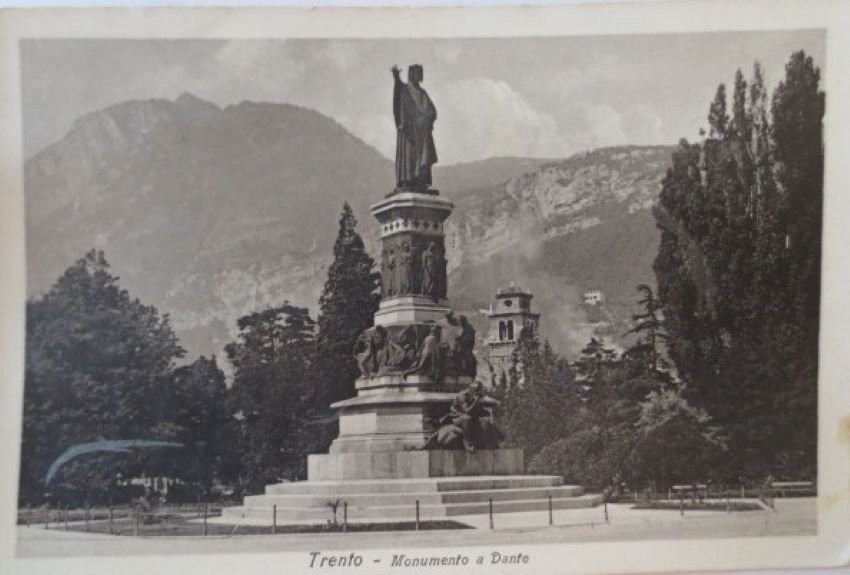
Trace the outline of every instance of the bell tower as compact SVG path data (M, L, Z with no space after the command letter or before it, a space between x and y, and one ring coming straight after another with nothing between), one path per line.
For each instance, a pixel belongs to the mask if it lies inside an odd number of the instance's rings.
M512 356L523 328L530 329L536 333L539 326L539 313L533 312L531 308L531 301L533 297L531 292L521 287L515 286L512 282L509 286L499 289L495 295L488 314L489 320L489 331L487 340L488 358L497 382L502 381L507 378L512 362Z

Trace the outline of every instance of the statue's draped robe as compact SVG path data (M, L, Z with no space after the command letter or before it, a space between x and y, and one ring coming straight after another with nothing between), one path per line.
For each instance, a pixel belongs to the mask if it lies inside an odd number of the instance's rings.
M437 297L436 256L434 248L430 245L422 254L422 275L420 289L422 295L433 297Z
M393 108L397 128L396 171L396 179L398 188L425 189L431 185L431 166L438 161L432 135L433 125L436 118L436 109L424 89L396 80L394 88Z

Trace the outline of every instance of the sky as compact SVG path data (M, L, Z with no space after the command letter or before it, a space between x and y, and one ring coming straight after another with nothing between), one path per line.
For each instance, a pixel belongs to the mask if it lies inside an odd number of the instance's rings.
M288 103L304 106L328 115L389 158L394 156L395 136L391 110L392 66L424 65L424 84L439 112L434 134L441 165L454 164L498 156L561 158L587 149L626 144L673 144L683 137L694 139L705 125L708 106L718 83L731 84L738 67L749 77L756 60L763 66L770 90L781 79L785 63L794 50L805 49L823 70L825 33L816 30L802 31L539 38L323 40L319 39L221 40L23 40L21 44L25 155L30 156L63 137L78 117L122 101L155 98L175 99L185 91L223 106L246 100Z

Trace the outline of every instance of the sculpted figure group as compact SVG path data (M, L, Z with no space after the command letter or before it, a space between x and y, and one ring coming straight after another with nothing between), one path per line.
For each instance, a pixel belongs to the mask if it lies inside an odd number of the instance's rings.
M464 315L456 317L449 312L444 323L411 324L406 326L393 326L389 328L379 325L362 332L355 343L354 352L361 374L365 377L395 373L406 377L413 374L425 375L438 382L446 375L458 375L475 376L477 364L474 354L475 329Z
M425 249L418 251L413 242L404 238L401 242L387 242L382 254L382 296L386 298L401 295L424 295L436 301L446 296L446 274L447 262L443 250L436 241L431 240Z

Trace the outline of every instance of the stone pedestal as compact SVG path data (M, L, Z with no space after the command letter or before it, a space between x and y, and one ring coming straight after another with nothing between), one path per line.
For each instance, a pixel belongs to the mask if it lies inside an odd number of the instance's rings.
M473 381L472 377L446 377L443 381L435 382L426 376L390 374L357 379L357 396L331 405L339 412L339 435L330 448L330 453L369 453L404 452L420 449L437 427L436 422L448 412L457 392L467 387Z
M402 191L372 205L372 212L380 224L382 244L382 300L374 317L376 327L364 332L356 353L364 374L356 383L357 396L332 405L339 413L340 434L330 448L330 455L312 457L310 478L315 480L314 471L350 466L359 470L349 477L389 477L387 469L397 469L406 476L428 477L436 473L424 455L414 459L409 452L420 449L439 426L439 420L447 414L456 394L473 383L474 373L464 374L448 358L459 329L446 317L451 311L446 296L446 278L443 224L454 206L439 195ZM339 454L364 454L347 457L333 457ZM429 363L424 358L429 353L435 353ZM369 471L370 462L381 469Z

